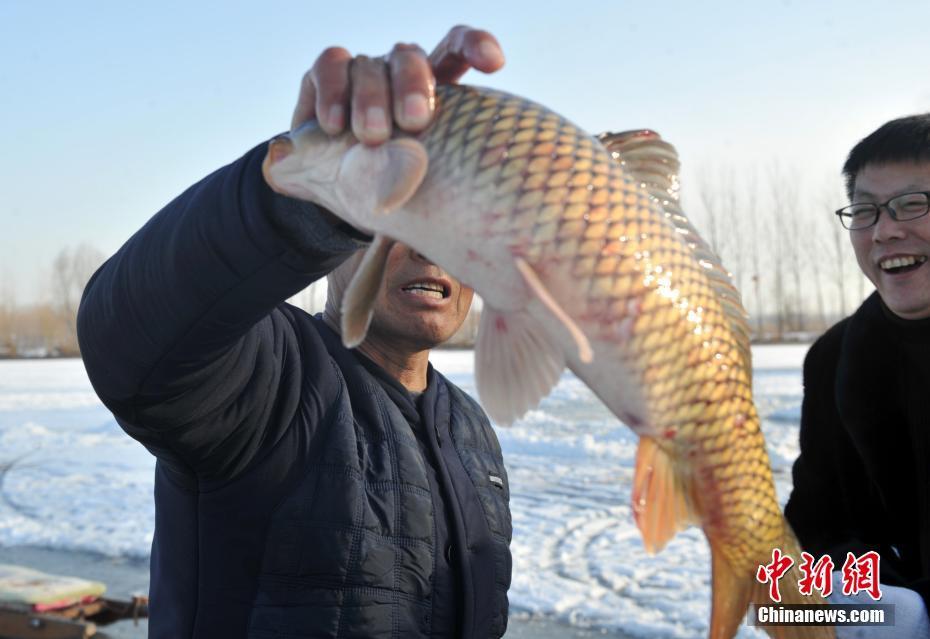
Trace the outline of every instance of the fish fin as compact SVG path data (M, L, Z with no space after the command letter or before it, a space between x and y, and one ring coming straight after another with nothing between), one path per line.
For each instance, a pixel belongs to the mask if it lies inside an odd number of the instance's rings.
M516 258L515 265L523 276L525 282L531 290L543 304L566 328L575 342L578 352L579 359L584 363L590 363L593 358L593 352L589 340L571 318L552 297L531 266L523 258Z
M366 251L344 295L341 306L341 330L343 344L350 349L364 342L373 312L373 305L381 286L389 252L395 241L379 234L374 237L372 243Z
M680 164L676 148L652 130L600 134L598 138L606 148L643 187L664 211L666 219L675 229L696 259L706 266L705 273L728 320L737 342L736 346L742 364L747 373L751 373L750 331L748 317L731 274L723 265L721 259L709 244L704 240L683 211L679 200L680 184L679 180Z
M673 536L688 525L699 521L695 511L695 501L689 490L690 482L683 481L670 454L660 447L654 437L642 436L638 444L632 494L634 517L643 537L645 549L651 554L660 551Z
M536 406L557 382L565 365L564 355L539 321L527 312L503 313L485 305L482 311L475 350L476 365L475 370L476 386L484 408L494 421L503 425L508 425Z
M343 190L349 192L346 201L359 202L368 202L375 213L388 213L402 206L413 196L425 177L429 163L427 151L421 143L411 138L397 138L373 148L358 144L352 147L344 157L340 172L340 180Z

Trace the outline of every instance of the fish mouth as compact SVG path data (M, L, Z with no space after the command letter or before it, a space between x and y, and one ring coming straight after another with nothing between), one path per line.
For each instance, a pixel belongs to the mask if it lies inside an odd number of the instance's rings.
M905 273L915 270L923 265L929 259L924 255L909 255L898 254L880 258L876 263L883 273L894 274Z
M283 160L292 154L295 148L293 142L287 134L276 137L269 142L267 151L264 159L262 163L262 173L265 180L270 187L275 191L282 194L286 194L274 176L272 169Z
M438 300L448 299L451 294L451 282L438 278L422 278L408 282L399 288L402 292L423 297L427 299Z

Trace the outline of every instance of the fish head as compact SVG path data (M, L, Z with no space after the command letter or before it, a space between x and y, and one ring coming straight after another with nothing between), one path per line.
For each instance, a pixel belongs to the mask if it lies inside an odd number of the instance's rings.
M422 144L413 138L397 137L375 147L364 146L350 132L331 137L312 120L291 132L273 139L270 143L263 165L263 173L267 183L278 193L319 204L359 230L374 233L390 225L385 223L385 215L400 207L412 197L425 177L428 165L427 153Z
M343 156L356 142L352 135L329 136L316 121L309 121L291 132L275 137L269 143L262 169L265 180L274 191L290 197L314 202L331 209L338 179L340 166Z

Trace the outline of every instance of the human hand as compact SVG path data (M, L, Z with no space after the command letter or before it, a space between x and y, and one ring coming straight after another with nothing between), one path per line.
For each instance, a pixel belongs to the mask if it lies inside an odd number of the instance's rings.
M388 55L374 58L363 55L353 56L343 47L331 47L323 51L303 77L291 124L292 130L314 118L330 136L342 132L348 124L358 140L367 145L377 145L389 139L394 126L411 133L417 133L427 127L433 115L435 84L455 83L470 67L488 73L495 71L504 65L504 57L496 38L488 32L456 25L428 55L416 44L396 44Z

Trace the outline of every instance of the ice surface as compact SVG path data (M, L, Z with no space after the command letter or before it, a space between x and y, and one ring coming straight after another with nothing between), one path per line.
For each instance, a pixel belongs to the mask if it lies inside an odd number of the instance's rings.
M80 360L56 360L0 361L0 545L29 544L57 548L88 550L110 555L147 556L152 536L154 509L152 501L154 460L145 449L126 436L93 392Z
M630 509L630 490L637 440L631 431L616 420L577 378L566 372L551 394L533 411L509 428L498 428L511 486L514 535L512 547L514 567L510 598L513 611L556 618L579 625L648 638L706 636L710 602L709 552L702 533L694 527L682 532L656 557L646 554ZM153 523L153 457L124 434L93 393L80 360L0 361L0 545L30 544L63 549L87 550L113 556L145 557L149 552ZM757 346L753 349L754 389L782 503L790 491L790 466L797 454L797 436L801 394L801 367L806 346ZM466 391L475 393L472 351L436 351L432 357L433 365ZM762 637L756 630L743 627L739 637Z

